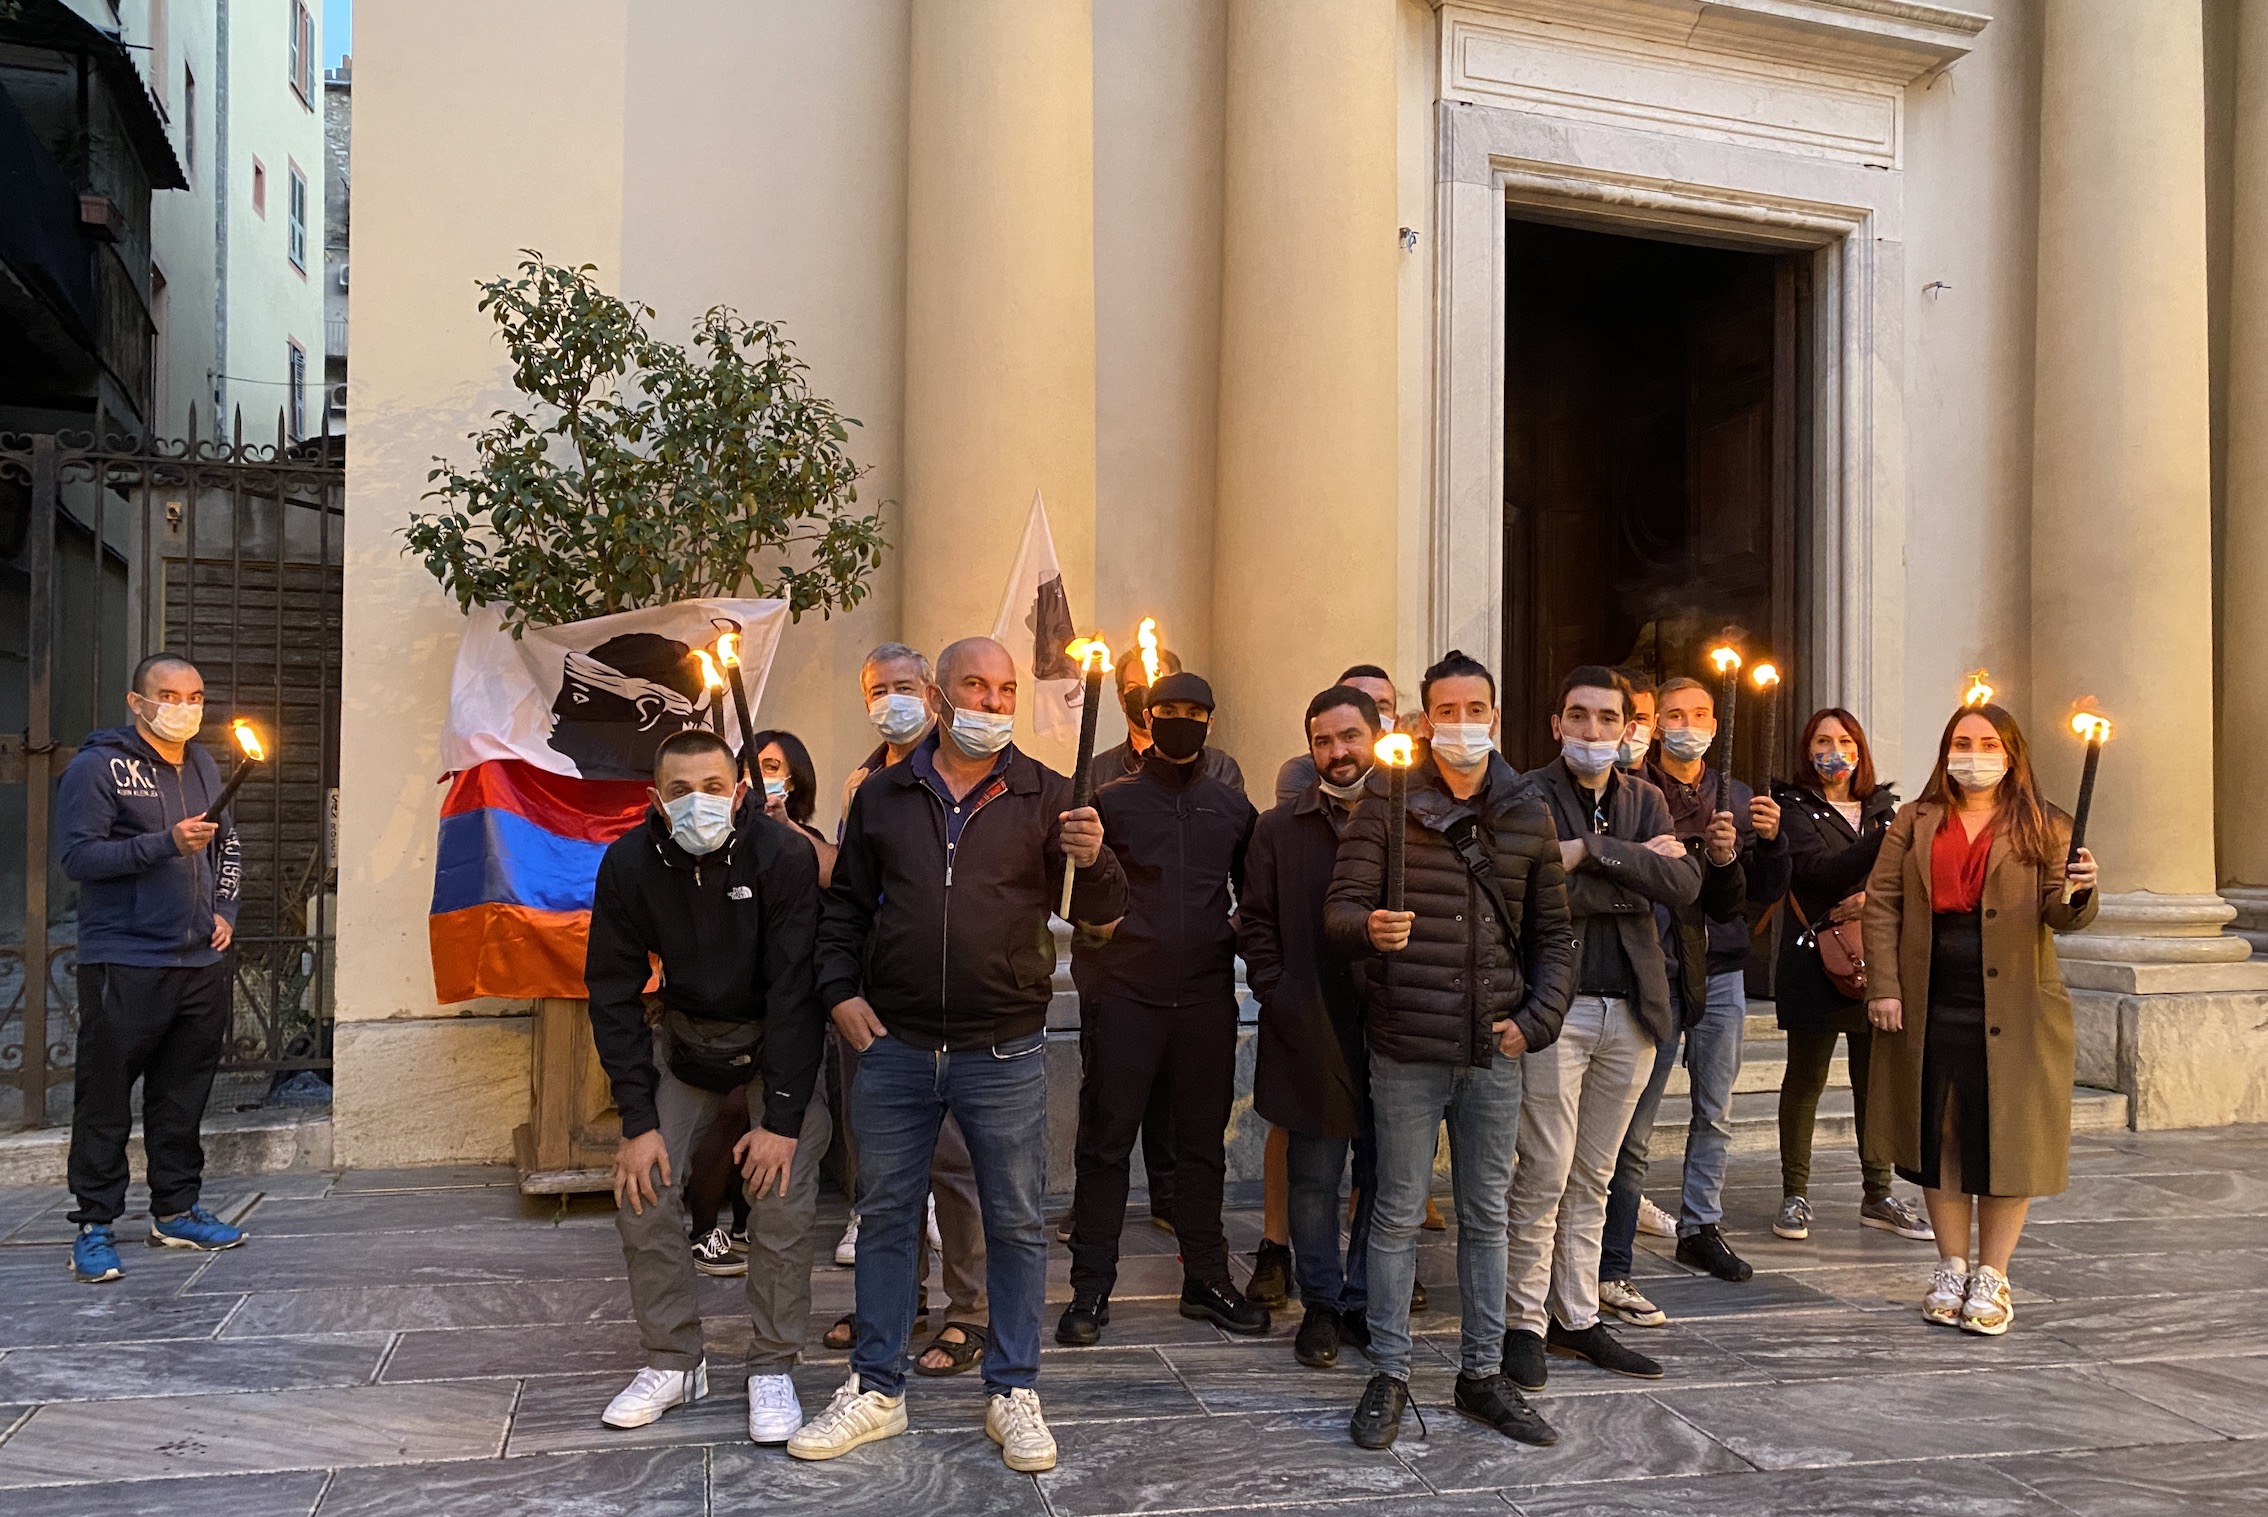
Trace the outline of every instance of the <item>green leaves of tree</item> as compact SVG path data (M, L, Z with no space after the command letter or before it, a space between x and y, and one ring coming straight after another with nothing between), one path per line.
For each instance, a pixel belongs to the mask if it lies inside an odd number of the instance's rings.
M463 471L437 456L426 498L444 503L435 513L413 513L404 542L461 606L498 606L510 632L692 598L752 593L786 599L792 615L852 608L864 598L884 547L879 514L857 514L859 468L846 451L851 421L810 391L806 368L776 323L745 320L725 306L708 310L684 347L650 335L652 308L625 302L598 287L592 264L564 269L527 250L518 274L483 283L479 308L496 319L511 358L514 384L533 403L526 412L500 410L469 439L477 460Z

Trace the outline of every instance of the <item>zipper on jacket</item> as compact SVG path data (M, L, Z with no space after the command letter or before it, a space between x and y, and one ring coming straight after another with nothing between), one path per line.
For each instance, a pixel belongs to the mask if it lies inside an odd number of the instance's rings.
M946 1020L949 1016L947 986L949 959L951 891L958 844L952 839L945 799L924 782L920 787L939 807L938 820L944 832L945 854L944 891L941 910L939 1007L945 1035L940 1039L946 1052L952 1047ZM984 796L973 805L962 825L963 839L979 813L998 795L1005 792L1004 782L1001 787ZM988 786L992 777L988 775L978 788Z
M1468 1002L1468 1026L1470 1030L1472 1061L1473 1067L1487 1067L1492 1063L1491 1050L1484 1050L1482 1043L1482 1022L1479 989L1478 962L1479 890L1469 871L1465 880L1468 900L1465 941L1466 969L1465 979Z

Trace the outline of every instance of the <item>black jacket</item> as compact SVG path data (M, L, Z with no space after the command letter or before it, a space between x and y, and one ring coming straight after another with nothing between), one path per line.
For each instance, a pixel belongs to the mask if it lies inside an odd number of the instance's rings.
M763 815L760 792L742 805L731 840L717 853L694 858L672 841L667 819L650 809L644 823L609 845L598 871L587 945L586 981L594 1042L612 1087L625 1139L655 1129L657 1075L643 1001L653 954L661 963L659 997L665 1005L705 1021L762 1021L763 1127L785 1136L798 1137L820 1063L825 1016L814 991L813 946L819 911L816 853L802 834Z
M1090 765L1091 784L1097 794L1106 785L1119 779L1141 773L1147 755L1136 751L1129 740L1123 740L1118 744L1095 755ZM1208 742L1201 751L1198 764L1204 774L1225 784L1242 798L1247 793L1240 767L1231 755Z
M1589 824L1591 802L1563 761L1556 759L1527 775L1545 797L1561 838L1585 840L1590 854L1567 878L1567 893L1579 964L1584 936L1591 931L1615 931L1632 969L1637 1015L1657 1044L1678 1031L1678 1017L1670 1001L1667 966L1653 908L1656 901L1675 909L1697 900L1704 870L1692 853L1672 860L1645 848L1644 841L1673 831L1667 804L1657 787L1635 774L1621 773L1610 800L1606 833L1594 833Z
M1259 816L1252 835L1238 917L1238 950L1246 965L1248 985L1260 1006L1253 1088L1253 1108L1269 1123L1306 1137L1359 1137L1367 1091L1367 1054L1360 996L1348 958L1324 939L1324 911L1340 839L1332 802L1312 784L1305 792Z
M1711 863L1700 845L1701 833L1686 824L1673 827L1701 860L1705 873L1703 888L1691 914L1706 928L1707 972L1712 975L1743 969L1748 958L1752 919L1782 897L1788 889L1789 857L1784 835L1767 841L1756 833L1748 810L1754 791L1736 778L1730 782L1730 805L1719 799L1725 776L1714 766L1706 768L1696 786L1704 812L1730 811L1739 837L1735 859L1728 866ZM1644 773L1670 801L1672 781L1656 762L1649 762ZM1677 806L1671 804L1673 823L1677 821Z
M862 783L849 812L819 930L818 975L821 1005L829 1007L863 994L891 1034L923 1049L991 1047L1042 1030L1056 958L1047 920L1059 901L1063 869L1059 816L1070 808L1072 782L1011 746L1000 783L982 782L970 796L982 796L948 865L945 803L914 771L912 758L889 766ZM1072 904L1074 921L1093 924L1113 922L1125 912L1125 881L1116 856L1106 845L1094 866L1076 872Z
M1361 804L1341 840L1324 912L1329 943L1362 963L1370 1049L1398 1062L1432 1062L1487 1067L1497 1055L1492 1023L1508 1019L1517 1024L1532 1051L1557 1039L1572 993L1575 962L1566 891L1551 817L1534 790L1498 755L1492 755L1485 786L1471 806L1449 794L1429 757L1410 770L1404 819L1389 816L1387 774L1373 768ZM1386 828L1400 824L1404 833L1405 908L1415 915L1410 944L1397 954L1377 954L1368 942L1368 913L1382 906ZM1470 823L1492 868L1496 894L1519 925L1510 935L1448 836Z
M1080 995L1165 1007L1213 1003L1234 1006L1236 934L1232 914L1244 888L1247 849L1257 817L1242 793L1201 771L1201 764L1177 765L1152 756L1139 771L1102 786L1094 800L1103 821L1107 850L1115 854L1126 881L1126 909L1107 941L1075 947L1072 969Z
M1792 895L1809 924L1824 925L1829 913L1842 899L1864 889L1899 801L1889 785L1879 785L1861 807L1860 823L1855 830L1829 802L1809 788L1783 783L1774 790L1782 809L1782 835L1788 844ZM1826 977L1816 949L1791 911L1781 928L1774 989L1778 1025L1783 1029L1848 1031L1865 1028L1863 1002L1842 996Z

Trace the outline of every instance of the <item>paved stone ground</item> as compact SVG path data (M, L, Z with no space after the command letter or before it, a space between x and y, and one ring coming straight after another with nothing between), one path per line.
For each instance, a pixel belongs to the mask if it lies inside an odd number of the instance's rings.
M1171 1241L1140 1222L1129 1228L1126 1294L1102 1349L1049 1352L1041 1387L1063 1449L1059 1470L1036 1480L1007 1473L982 1435L975 1379L914 1382L911 1436L815 1467L742 1442L738 1373L718 1373L712 1399L633 1434L605 1430L596 1414L639 1362L618 1250L605 1208L524 1203L497 1170L370 1172L220 1182L209 1199L242 1213L253 1242L211 1259L131 1248L127 1281L80 1287L65 1275L65 1200L55 1191L0 1192L0 1509L13 1517L103 1513L350 1514L1041 1514L1285 1510L1341 1517L1602 1513L2250 1514L2268 1512L2268 1129L2077 1139L2072 1191L2041 1208L2016 1267L2018 1325L1998 1342L1927 1328L1915 1313L1931 1250L1856 1227L1856 1166L1823 1153L1814 1240L1787 1245L1767 1232L1778 1189L1768 1155L1737 1158L1729 1201L1734 1239L1760 1269L1745 1287L1692 1276L1654 1253L1643 1268L1674 1324L1630 1335L1667 1361L1669 1378L1646 1386L1556 1359L1543 1407L1563 1435L1551 1451L1522 1449L1446 1410L1457 1321L1450 1248L1432 1240L1423 1269L1433 1297L1415 1386L1431 1425L1382 1455L1355 1450L1342 1427L1365 1374L1359 1356L1326 1373L1294 1363L1287 1320L1266 1341L1233 1341L1173 1313ZM707 1282L714 1364L737 1362L736 1281ZM815 1306L826 1319L849 1301L849 1273L821 1267ZM799 1375L809 1405L842 1377L840 1357L821 1357ZM1240 1211L1231 1238L1250 1248L1257 1216Z

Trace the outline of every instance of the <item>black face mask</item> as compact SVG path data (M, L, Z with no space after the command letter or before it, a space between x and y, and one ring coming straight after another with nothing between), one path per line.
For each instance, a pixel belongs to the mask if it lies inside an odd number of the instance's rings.
M1168 760L1185 763L1194 760L1204 748L1210 723L1198 719L1182 717L1153 717L1150 724L1152 741L1158 752Z
M1147 701L1147 686L1131 686L1119 695L1123 712L1130 728L1138 732L1146 732L1148 728Z

